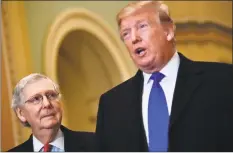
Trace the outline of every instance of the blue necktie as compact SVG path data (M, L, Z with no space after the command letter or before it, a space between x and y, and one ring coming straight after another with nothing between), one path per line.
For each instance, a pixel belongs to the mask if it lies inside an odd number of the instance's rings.
M154 152L164 152L168 151L168 131L169 117L166 99L164 92L160 84L159 83L164 77L163 73L157 72L153 74L152 75L150 79L154 80L154 81L150 94L149 98L148 113L148 119L149 139L149 151Z

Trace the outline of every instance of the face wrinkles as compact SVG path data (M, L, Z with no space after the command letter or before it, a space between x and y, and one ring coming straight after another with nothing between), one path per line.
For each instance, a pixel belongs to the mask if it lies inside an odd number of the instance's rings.
M27 121L31 125L32 129L36 129L51 128L60 124L61 123L62 115L62 111L61 104L58 100L53 100L49 101L45 95L47 95L53 91L55 91L53 84L50 80L44 79L43 79L27 85L23 91L23 95L25 98L25 100L31 100L31 98L35 100L34 97L38 97L38 95L43 95L43 100L41 103L35 104L31 102L27 102L23 104L22 108L21 108L23 113L22 114Z
M159 71L164 65L167 61L166 62L166 57L168 53L167 50L167 46L168 42L167 39L167 35L164 30L164 29L157 19L158 18L158 14L151 12L146 12L145 10L145 12L133 14L132 16L127 17L123 19L121 25L121 29L130 29L130 32L126 32L126 34L125 35L121 35L124 42L126 46L127 47L131 57L138 68L147 73L151 73L155 71Z

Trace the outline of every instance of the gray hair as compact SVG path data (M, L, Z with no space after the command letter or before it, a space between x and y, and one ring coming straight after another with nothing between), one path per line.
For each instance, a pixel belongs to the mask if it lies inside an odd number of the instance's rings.
M12 108L15 112L16 114L16 108L20 107L19 106L24 104L24 98L23 93L22 95L24 89L27 85L38 81L43 79L47 79L51 81L53 84L55 90L60 93L59 85L57 84L48 77L44 75L37 73L33 73L21 79L16 85L13 91L12 102L11 106ZM27 122L25 123L22 122L23 125L26 126L30 127L30 126Z

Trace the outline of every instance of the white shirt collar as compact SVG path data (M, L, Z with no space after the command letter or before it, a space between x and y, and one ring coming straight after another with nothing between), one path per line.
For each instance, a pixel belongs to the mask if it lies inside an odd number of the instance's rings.
M59 130L53 142L48 143L60 149L64 150L64 136L61 130L59 128ZM41 143L33 134L33 147L35 152L39 152L44 145L45 144Z
M176 51L169 62L159 71L164 74L166 78L167 79L171 79L176 78L177 73L178 71L180 60L179 56L177 52L178 51ZM150 74L143 72L144 82L144 84L148 83L150 78L152 74Z

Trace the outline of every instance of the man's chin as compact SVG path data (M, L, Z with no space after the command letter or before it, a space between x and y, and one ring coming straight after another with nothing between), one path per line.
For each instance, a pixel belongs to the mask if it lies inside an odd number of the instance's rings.
M44 129L51 129L57 127L55 126L59 126L59 123L57 122L53 122L49 121L43 124L43 126Z
M144 62L142 62L138 64L138 68L144 72L149 73L153 72L154 65L153 67L152 62L146 61Z

